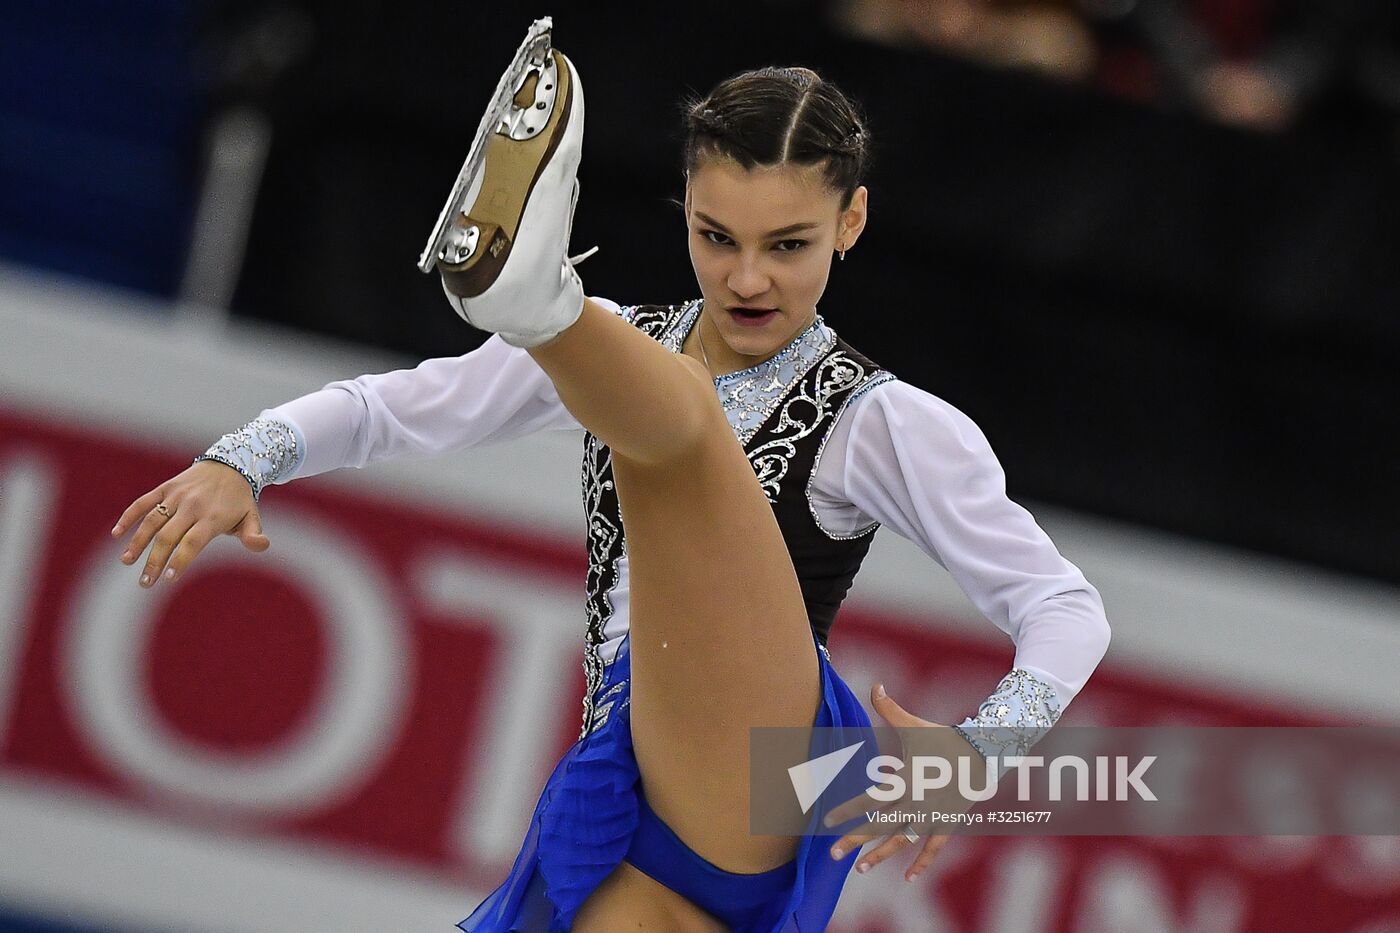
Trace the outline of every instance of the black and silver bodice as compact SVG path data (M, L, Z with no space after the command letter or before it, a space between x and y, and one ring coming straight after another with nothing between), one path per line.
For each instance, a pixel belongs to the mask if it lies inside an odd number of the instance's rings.
M843 535L824 530L810 497L811 483L827 440L846 406L862 393L894 377L851 348L819 318L773 358L755 367L717 378L716 387L729 420L773 509L793 562L814 633L823 650L834 618L871 544L876 523ZM587 516L589 561L585 658L586 687L582 735L590 733L605 721L612 705L608 696L597 696L605 665L612 662L626 636L628 623L626 543L608 447L589 432L584 438L583 491ZM702 302L698 300L679 305L627 307L622 312L633 324L676 353L698 318Z

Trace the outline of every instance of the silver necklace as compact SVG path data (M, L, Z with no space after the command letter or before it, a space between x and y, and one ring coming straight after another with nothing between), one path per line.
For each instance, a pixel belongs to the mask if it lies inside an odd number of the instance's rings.
M706 369L710 374L713 379L714 377L713 370L710 363L703 339L703 315L697 322L696 328L697 330L697 338Z

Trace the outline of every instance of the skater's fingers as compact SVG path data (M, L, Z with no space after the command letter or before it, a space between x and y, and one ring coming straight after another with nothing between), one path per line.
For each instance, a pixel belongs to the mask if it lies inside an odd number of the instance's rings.
M912 881L925 870L950 839L949 835L930 836L925 839L923 848L905 874L905 881Z
M165 572L166 582L172 582L180 577L186 569L216 535L210 523L198 520L182 537L171 557Z
M190 521L211 520L219 533L235 527L250 511L257 512L249 482L234 469L217 461L199 461L137 499L126 509L113 529L113 536L119 536L136 523L138 529L120 557L124 563L133 564L177 509L185 513L185 519Z
M191 510L176 510L169 520L156 535L139 581L140 585L148 588L155 585L169 557L186 533L197 522Z
M270 545L270 541L261 528L259 511L254 506L235 527L227 533L238 537L246 548L255 552L261 552L267 550Z
M888 834L888 828L877 829L872 826L867 826L842 836L830 849L831 857L836 860L840 860L870 841Z
M163 483L134 500L123 512L119 517L111 532L114 537L119 537L137 521L153 509L156 504L162 500L167 484Z
M162 501L152 503L138 525L134 534L120 558L123 563L133 564L153 539L172 518L178 506Z
M858 862L855 870L859 873L864 873L896 853L911 846L918 840L917 836L910 838L901 831L891 835L869 852L863 855Z

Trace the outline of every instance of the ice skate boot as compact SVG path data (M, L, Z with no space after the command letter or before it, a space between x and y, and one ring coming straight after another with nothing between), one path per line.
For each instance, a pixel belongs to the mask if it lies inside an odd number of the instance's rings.
M578 318L583 305L583 287L573 265L593 252L569 260L567 251L578 190L576 173L580 158L584 118L583 87L570 60L551 46L551 19L537 19L501 80L481 122L464 165L418 264L425 273L437 266L450 304L471 325L496 333L515 346L533 347L554 337Z

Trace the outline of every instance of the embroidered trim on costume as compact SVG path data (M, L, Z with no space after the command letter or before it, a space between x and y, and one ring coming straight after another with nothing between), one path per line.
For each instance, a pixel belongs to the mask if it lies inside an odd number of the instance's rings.
M748 452L760 484L770 502L777 502L792 459L797 455L797 442L810 435L831 418L834 412L831 400L833 396L859 385L869 374L864 366L845 352L839 350L826 356L809 373L808 384L800 387L783 403L772 431L773 437Z
M767 420L776 404L799 382L835 343L835 335L818 319L791 344L772 359L758 367L719 377L716 382L726 414L741 443L747 446Z
M608 623L615 611L610 595L619 583L619 563L627 552L611 465L611 450L592 434L585 431L582 483L588 542L589 565L587 577L586 624L583 665L585 680L580 738L594 732L606 722L613 705L597 695L602 686L607 665L602 652ZM622 317L650 336L660 340L657 331L672 320L673 307L645 311L642 305L620 307Z
M660 332L652 335L656 340L673 352L680 352L684 340L688 335L703 305L703 299L693 299L680 306L680 312L670 319Z
M620 518L617 514L615 483L612 477L610 450L589 432L586 436L583 463L583 486L589 560L585 606L586 616L584 667L586 685L583 700L583 719L581 737L596 729L606 719L607 709L595 707L595 694L602 685L605 666L601 653L606 624L614 612L610 594L618 582L618 563L624 543Z
M272 484L296 467L300 459L300 450L295 431L285 422L268 418L260 418L252 421L239 430L223 436L204 453L194 459L195 463L207 460L217 461L235 469L249 482L256 502L265 486Z
M953 727L985 758L996 756L1002 763L1009 756L1026 754L1034 743L1044 736L1060 717L1061 707L1053 687L1024 668L1015 668L1002 679L995 690L979 707L976 715Z
M815 456L805 492L806 501L815 524L820 531L832 540L853 540L871 534L880 527L880 522L875 521L848 534L833 533L824 527L816 507L812 501L812 490L824 450L834 428L854 400L877 386L896 379L894 375L886 371L880 371L868 378L865 384L860 386L850 393L832 419L832 427L823 436Z
M813 323L770 359L753 367L716 377L714 382L728 420L742 445L747 445L773 412L774 407L836 343L835 334L818 315ZM695 325L703 304L702 300L693 300L685 305L682 312L658 339L674 352L679 352L684 341Z
M601 728L607 721L616 704L616 695L628 688L629 681L624 681L613 685L594 699L590 705L591 713L581 731L580 738L584 738ZM627 706L630 699L630 694L624 701L622 705Z
M746 454L769 501L776 503L798 443L840 413L833 410L832 397L855 387L855 394L895 377L882 371L872 371L837 347L837 337L820 316L771 359L751 368L715 378L716 389L731 426L746 449L781 404L772 438ZM599 696L607 664L602 655L606 627L614 612L610 596L618 582L618 564L627 551L611 468L610 450L589 433L586 438L583 471L584 500L589 539L588 616L584 663L586 681L582 735L588 735L605 723L612 705ZM693 299L683 304L644 310L647 306L621 307L622 316L673 352L679 352L699 317L704 299ZM850 536L828 535L837 541L868 535L878 526L878 522Z

